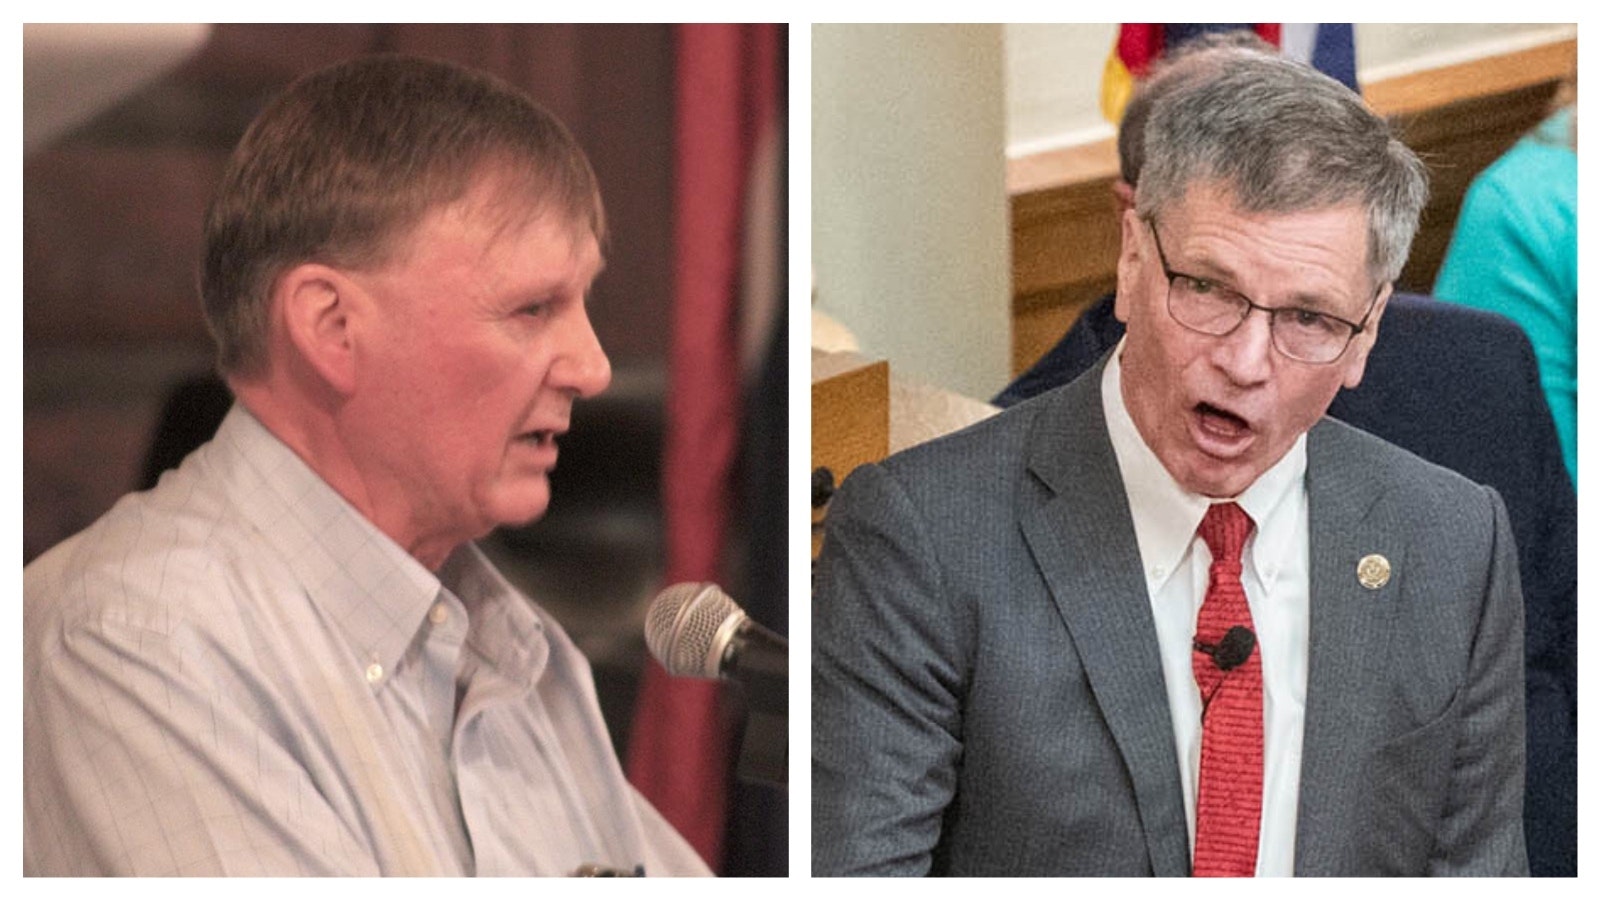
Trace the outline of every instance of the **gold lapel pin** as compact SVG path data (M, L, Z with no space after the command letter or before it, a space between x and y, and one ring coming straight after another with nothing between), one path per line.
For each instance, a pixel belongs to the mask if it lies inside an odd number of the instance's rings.
M1380 554L1370 554L1363 557L1357 565L1356 573L1359 581L1363 587L1372 590L1377 590L1387 584L1391 575L1391 566L1387 558Z

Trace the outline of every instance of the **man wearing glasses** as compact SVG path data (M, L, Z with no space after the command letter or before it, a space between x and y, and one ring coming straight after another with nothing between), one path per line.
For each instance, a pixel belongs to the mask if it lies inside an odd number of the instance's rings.
M1115 314L1128 325L1124 341L1084 377L964 432L857 471L836 496L817 573L813 691L813 865L817 874L1524 875L1521 597L1509 521L1496 493L1322 416L1339 388L1358 385L1426 196L1425 169L1352 92L1305 67L1263 54L1160 97L1151 109L1134 209L1124 214Z

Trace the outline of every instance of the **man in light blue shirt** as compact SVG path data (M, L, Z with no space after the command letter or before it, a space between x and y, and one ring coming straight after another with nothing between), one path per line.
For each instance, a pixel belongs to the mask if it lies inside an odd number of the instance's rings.
M238 401L215 438L151 491L124 498L109 514L25 568L24 872L31 874L248 875L303 874L709 874L687 843L625 781L603 726L588 665L555 621L512 588L472 543L495 527L540 518L573 402L605 390L611 371L587 318L585 295L603 265L604 213L585 155L557 120L509 87L447 64L377 55L301 78L258 118L234 153L207 218L201 290L223 373Z

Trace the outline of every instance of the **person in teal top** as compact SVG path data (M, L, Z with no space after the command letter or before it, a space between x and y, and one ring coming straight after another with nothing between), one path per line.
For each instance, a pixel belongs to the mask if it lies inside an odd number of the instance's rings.
M1576 383L1577 187L1576 120L1570 105L1549 118L1476 177L1470 187L1434 289L1436 297L1501 313L1520 323L1536 351L1542 385L1556 425L1567 468L1576 484Z

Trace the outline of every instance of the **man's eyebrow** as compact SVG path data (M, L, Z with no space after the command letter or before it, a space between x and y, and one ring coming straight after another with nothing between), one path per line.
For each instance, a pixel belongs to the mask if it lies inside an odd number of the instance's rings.
M1202 251L1189 262L1173 269L1174 273L1215 282L1225 289L1245 295L1238 285L1237 270L1225 263L1218 261ZM1338 297L1317 291L1298 291L1290 295L1285 303L1264 303L1254 295L1247 295L1252 301L1273 308L1297 308L1344 317L1343 305Z
M1293 308L1337 315L1343 315L1339 304L1324 294L1303 292L1293 294L1289 299L1290 304Z
M577 263L575 262L570 270L558 275L549 274L541 275L537 283L539 291L562 289L569 284L572 278L576 277ZM588 279L590 287L604 272L608 262L603 256L598 259L595 269Z
M1217 261L1207 253L1202 252L1174 268L1175 272L1193 277L1216 282L1220 285L1236 291L1238 282L1237 271L1227 264Z

